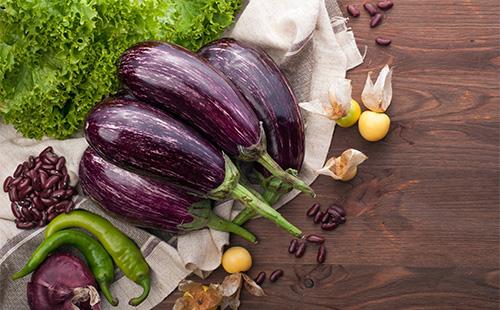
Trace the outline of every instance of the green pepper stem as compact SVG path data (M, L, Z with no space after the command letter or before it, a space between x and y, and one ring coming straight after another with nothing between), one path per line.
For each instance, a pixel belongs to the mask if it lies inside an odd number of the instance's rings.
M254 210L261 215L266 218L267 218L291 234L296 237L301 237L302 233L301 230L286 220L280 213L264 202L260 200L250 191L240 184L237 184L233 190L231 194L233 198L242 202L245 206Z
M139 296L135 298L133 298L129 301L129 305L134 306L136 306L143 302L147 297L149 295L151 283L150 282L150 278L151 277L147 276L135 282L143 288L143 293Z
M240 236L246 240L252 243L256 244L257 242L256 237L252 233L247 230L216 215L215 213L211 212L208 218L207 226L213 229L221 231L230 232Z
M113 306L117 306L119 302L118 299L114 298L111 293L109 289L109 283L108 283L104 281L97 281L99 285L99 287L102 293L108 302Z
M298 178L284 171L271 157L267 152L263 152L257 161L259 163L271 173L285 182L291 185L295 188L314 197L315 197L314 191L304 182Z

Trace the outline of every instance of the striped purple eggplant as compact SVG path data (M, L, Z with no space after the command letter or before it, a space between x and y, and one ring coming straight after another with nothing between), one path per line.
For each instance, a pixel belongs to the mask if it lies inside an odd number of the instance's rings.
M196 190L202 194L207 193L221 184L224 180L224 159L221 152L191 128L174 119L165 113L151 106L130 98L117 97L107 100L96 106L86 119L85 134L88 142L101 156L108 158L117 165L132 170L139 170L149 175L162 177L180 186Z
M80 162L79 171L80 184L84 192L100 205L104 209L138 226L165 230L174 233L179 233L208 227L222 231L232 232L241 236L251 242L255 243L257 238L243 228L219 217L212 212L210 201L192 195L185 191L167 183L146 176L142 176L121 168L108 162L98 155L90 146L84 153Z
M100 156L122 168L132 171L138 174L156 178L164 182L170 182L196 195L220 200L230 198L240 200L246 206L255 210L263 216L268 218L294 235L301 235L300 230L291 224L276 211L239 183L239 172L231 160L191 128L174 119L164 112L149 105L133 99L117 98L111 98L100 103L93 109L87 118L85 126L85 135L89 144Z
M262 123L265 130L268 152L271 156L282 168L300 170L304 156L304 129L298 104L288 82L272 59L262 50L231 38L224 38L211 43L201 49L198 54L223 73L230 79L251 105L254 111Z
M256 115L247 101L230 81L219 71L196 55L181 47L161 42L144 42L129 49L120 57L118 71L119 77L124 85L136 98L155 105L182 119L190 125L195 127L223 150L227 154L241 160L258 162L273 174L300 190L314 195L312 189L302 181L294 176L285 172L272 158L267 152L265 134Z

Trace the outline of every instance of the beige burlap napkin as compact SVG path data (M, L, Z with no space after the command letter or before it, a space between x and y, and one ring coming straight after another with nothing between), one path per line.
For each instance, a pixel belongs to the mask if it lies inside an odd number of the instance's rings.
M361 63L362 59L351 33L346 27L337 3L333 0L253 0L248 2L233 29L227 35L261 46L274 58L290 81L300 101L325 98L332 77L344 77L347 70ZM192 272L203 277L219 266L223 246L229 243L229 234L206 229L180 236L171 245L149 233L112 218L111 221L137 242L152 269L153 283L150 297L138 309L149 309L160 302L175 289L180 280ZM43 239L43 230L21 231L15 228L7 195L0 192L0 309L27 309L26 296L26 283L29 277L13 282L9 280L11 274L22 266L30 254ZM45 140L41 142L21 138L10 126L0 124L0 180L11 174L18 163L24 160L30 155L37 154L48 145L52 145L56 153L65 156L73 182L77 181L77 168L80 157L87 144L83 138L68 139L63 141ZM319 116L304 113L306 141L305 160L300 176L310 184L317 177L315 170L322 167L328 152L334 129L334 123ZM118 272L117 280L110 289L121 299L120 309L127 309L126 301L141 290ZM238 212L231 200L216 207L217 214L228 218ZM100 213L100 209L87 199L81 198L77 206ZM284 197L275 207L280 207L298 194L294 191ZM104 302L104 310L113 308ZM163 240L171 240L169 236Z

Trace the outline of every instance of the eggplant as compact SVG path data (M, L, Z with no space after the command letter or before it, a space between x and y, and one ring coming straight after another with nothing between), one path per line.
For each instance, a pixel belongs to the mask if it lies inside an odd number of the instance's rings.
M297 100L288 82L272 59L262 50L231 38L224 38L210 43L201 49L198 54L229 78L249 103L262 123L266 134L267 150L271 156L282 168L300 170L304 157L304 147L305 141L303 124Z
M79 176L82 189L88 196L104 209L138 226L159 229L174 233L180 233L208 227L216 230L234 233L253 243L257 242L255 236L243 228L219 217L212 212L212 205L209 199L202 199L172 185L146 176L142 176L121 168L105 160L89 147L83 154L79 167Z
M227 155L246 161L257 161L274 175L297 188L314 196L312 189L298 178L285 172L272 158L267 152L265 133L250 105L231 82L219 71L193 53L179 46L161 42L143 42L129 49L120 57L118 67L118 76L123 84L136 98L155 105L182 119L205 135L221 148Z
M87 117L85 125L85 135L89 144L100 156L120 167L141 174L174 184L198 196L219 200L230 198L239 200L247 207L254 209L258 213L272 221L295 236L301 236L301 231L290 223L278 212L255 196L252 192L239 183L239 171L229 158L191 128L176 120L164 112L149 105L136 100L118 97L105 100L96 106Z

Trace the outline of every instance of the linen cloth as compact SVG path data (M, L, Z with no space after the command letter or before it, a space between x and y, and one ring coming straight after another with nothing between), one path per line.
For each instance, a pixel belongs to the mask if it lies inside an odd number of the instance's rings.
M332 0L252 0L246 3L235 24L225 35L260 46L270 54L286 75L300 102L316 99L325 100L331 80L336 77L344 77L347 70L361 64L362 58L356 46L353 34L348 28L336 1ZM229 237L227 233L206 229L175 237L163 233L153 234L116 219L105 213L89 199L79 195L76 206L105 216L138 244L151 268L152 276L152 288L148 299L136 309L150 309L159 303L175 289L180 281L192 272L203 277L219 266L223 247L229 243ZM43 229L24 231L16 229L7 194L2 192L0 196L0 309L27 309L26 286L30 276L13 282L9 277L22 267L32 252L43 241ZM0 181L12 174L18 163L24 161L30 155L37 155L47 146L52 145L56 154L65 156L73 185L77 183L78 162L87 145L84 138L79 137L62 141L51 140L35 141L20 137L11 126L0 124ZM304 165L299 176L310 185L317 177L316 170L322 167L327 156L334 129L334 122L319 116L303 112L306 142ZM126 304L130 298L139 295L141 289L117 270L116 280L111 287L113 294L120 299L120 309L133 308ZM241 207L228 201L216 206L216 213L226 218L234 217ZM295 197L299 192L293 191L281 199L274 207L279 208ZM114 309L107 302L103 301L103 309Z

